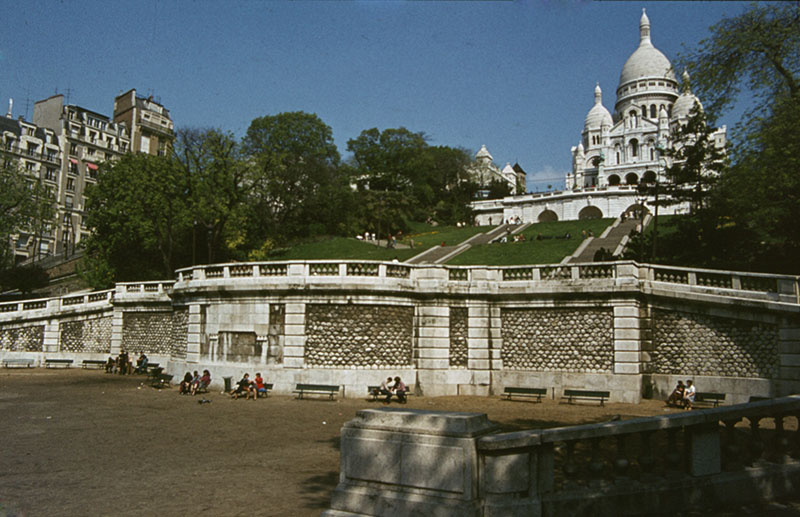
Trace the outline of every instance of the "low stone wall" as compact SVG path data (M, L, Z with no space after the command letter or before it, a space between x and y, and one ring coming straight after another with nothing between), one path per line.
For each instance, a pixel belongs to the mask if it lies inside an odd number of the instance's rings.
M419 393L431 396L464 394L497 395L508 386L546 388L550 396L560 397L564 389L587 388L611 391L611 401L636 402L644 396L666 397L677 379L694 378L699 390L728 393L727 404L753 395L778 396L800 391L800 291L795 277L642 265L631 262L495 267L455 267L355 261L297 261L280 263L244 263L203 266L177 271L177 282L120 283L113 291L0 304L0 357L99 359L125 350L134 355L143 352L175 375L208 368L219 387L224 377L261 371L278 393L290 393L298 382L342 385L345 396L360 396L388 375L399 375Z
M617 422L497 434L484 414L385 409L362 410L342 430L340 479L325 517L445 515L484 516L518 516L682 514L797 495L800 486L800 464L791 458L800 454L799 423L800 395L749 404ZM745 419L747 427L735 425Z

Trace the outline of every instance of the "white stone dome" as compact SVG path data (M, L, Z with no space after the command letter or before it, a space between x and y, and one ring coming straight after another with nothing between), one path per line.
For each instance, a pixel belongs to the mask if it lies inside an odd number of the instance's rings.
M644 10L640 22L640 45L628 59L622 69L619 82L620 87L630 82L646 78L658 78L676 81L670 62L666 56L653 46L650 37L650 23Z
M488 161L492 161L493 159L492 155L490 154L485 145L482 145L481 149L477 152L476 157L476 159L480 160L481 159L488 159Z
M599 129L604 126L612 126L613 122L611 114L602 104L602 91L597 83L595 90L595 103L588 113L585 119L584 130L594 130Z
M674 104L672 110L672 119L675 120L684 119L688 118L694 105L697 104L700 110L703 109L702 105L697 97L691 92L690 85L690 78L688 72L684 71L682 76L683 80L683 93L678 98Z

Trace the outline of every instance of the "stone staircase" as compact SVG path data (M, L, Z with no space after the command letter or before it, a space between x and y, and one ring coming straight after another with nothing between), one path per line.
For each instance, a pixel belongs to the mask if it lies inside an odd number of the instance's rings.
M581 263L594 262L594 257L597 251L604 248L611 253L616 253L618 248L629 234L640 226L641 221L637 219L631 219L629 218L623 221L618 220L606 231L599 237L589 238L585 246L579 247L579 250L565 262L570 263Z
M524 228L517 225L511 225L503 224L495 228L488 232L477 234L463 242L454 246L435 246L407 260L406 263L415 264L441 264L461 253L467 250L473 245L488 243L498 238L509 231L515 232Z

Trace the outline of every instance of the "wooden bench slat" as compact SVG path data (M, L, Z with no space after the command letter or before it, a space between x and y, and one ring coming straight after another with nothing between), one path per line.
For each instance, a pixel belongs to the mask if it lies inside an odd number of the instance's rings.
M604 405L605 400L610 398L610 391L592 390L564 389L562 399L567 398L571 405L573 400L599 400L601 406Z
M541 402L543 396L546 396L547 392L547 388L512 387L509 386L504 388L504 392L503 395L507 397L507 400L510 400L512 396L529 397L535 397L537 402Z

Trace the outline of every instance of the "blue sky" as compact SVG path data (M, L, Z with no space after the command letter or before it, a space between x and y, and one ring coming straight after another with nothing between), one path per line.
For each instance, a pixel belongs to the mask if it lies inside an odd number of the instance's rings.
M431 144L465 147L474 153L485 143L499 167L518 161L529 174L529 191L563 185L563 176L571 168L570 147L578 143L586 114L592 106L595 82L603 89L605 106L613 112L614 94L623 64L638 45L641 10L646 7L652 26L652 42L670 59L708 35L708 27L724 17L739 14L750 4L744 2L434 1L333 0L327 1L252 0L210 1L169 0L117 1L28 1L22 7L13 0L0 0L3 16L0 38L0 110L6 112L8 98L14 98L14 115L32 119L33 103L57 93L69 94L69 102L111 116L114 96L135 87L140 94L152 94L170 111L176 126L217 127L241 136L255 117L289 111L314 112L333 129L334 139L345 158L347 141L367 128L405 127L428 134ZM732 115L720 121L730 127L737 121Z

